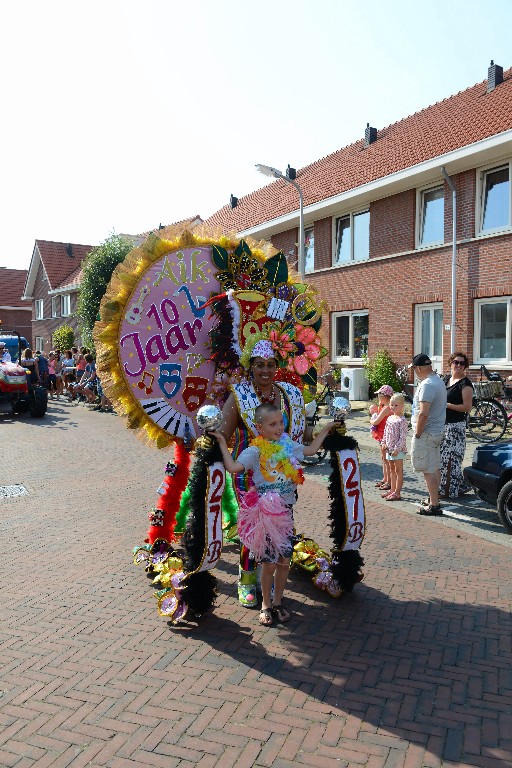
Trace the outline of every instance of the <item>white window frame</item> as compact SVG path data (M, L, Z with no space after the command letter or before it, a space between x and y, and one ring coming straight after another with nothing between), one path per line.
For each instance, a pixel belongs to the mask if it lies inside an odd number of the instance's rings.
M360 310L337 312L332 313L331 318L331 361L336 363L355 362L361 363L366 357L354 357L354 322L353 320L355 316L365 316L369 317L369 310ZM341 356L336 354L336 320L340 317L349 317L349 356Z
M35 307L35 320L43 320L44 318L44 300L42 299L36 299L34 303Z
M477 169L477 178L476 191L477 197L476 201L475 232L475 236L486 236L499 233L509 232L512 227L512 161L506 160L500 163L494 163ZM483 198L485 191L485 179L487 174L496 171L501 170L508 167L509 175L509 219L508 224L503 226L492 229L483 229L484 202Z
M56 318L59 316L58 313L58 296L54 296L51 300L51 312L52 318Z
M35 339L35 347L33 351L34 353L38 350L42 352L44 351L44 337L36 336Z
M61 294L61 317L69 317L71 314L71 294Z
M476 299L474 305L474 339L473 358L474 364L497 365L501 367L512 367L512 351L511 347L512 337L511 325L512 321L512 296L498 296L492 297ZM480 358L481 309L482 305L496 304L498 303L507 303L506 335L505 340L506 356L503 358Z
M444 231L444 206L443 209L443 236L441 240L431 242L427 244L421 244L421 235L423 226L424 206L424 197L425 193L441 188L443 191L443 203L444 201L444 186L443 182L439 182L423 187L417 188L416 193L416 210L415 235L416 249L424 249L442 246L445 242Z
M443 336L444 330L444 306L442 302L432 302L430 303L415 304L414 309L414 354L424 353L428 353L422 346L421 339L421 312L425 310L431 312L432 323L431 327L432 337L432 341L434 341L435 328L434 317L435 310L440 310L443 314L441 322L441 353L434 356L433 351L429 354L432 360L434 370L440 373L443 368L443 360L444 340Z
M370 252L369 242L368 245L368 259L354 259L354 217L367 212L370 217L370 206L366 206L354 211L333 216L332 221L332 267L340 267L356 263L362 263L369 260ZM338 220L348 218L350 219L350 257L349 261L343 262L337 262L337 224ZM370 238L370 228L369 230L369 240Z
M305 227L304 235L304 239L306 243L306 233L310 232L312 233L313 247L313 253L312 266L308 266L308 256L305 245L305 253L304 258L305 262L304 266L306 274L310 274L314 272L315 268L315 264L314 241L314 226Z

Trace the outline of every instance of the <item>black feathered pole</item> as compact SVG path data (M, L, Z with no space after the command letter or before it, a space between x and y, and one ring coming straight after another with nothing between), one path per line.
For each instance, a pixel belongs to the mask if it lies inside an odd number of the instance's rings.
M334 579L345 592L350 592L356 583L362 580L361 569L365 563L358 549L342 550L347 538L347 519L345 497L343 490L343 482L338 461L337 452L343 450L356 450L358 446L357 441L353 438L334 430L325 437L324 446L330 453L331 457L330 461L331 471L329 479L328 492L331 499L329 513L331 537L333 543L332 552L331 571Z
M190 513L188 517L185 532L183 536L185 577L182 583L183 591L183 599L187 604L190 611L196 615L200 615L213 608L217 592L217 580L210 570L194 572L201 564L204 553L206 541L206 499L208 488L209 466L216 462L222 462L222 455L217 442L207 438L203 438L196 443L196 455L189 482L190 496Z

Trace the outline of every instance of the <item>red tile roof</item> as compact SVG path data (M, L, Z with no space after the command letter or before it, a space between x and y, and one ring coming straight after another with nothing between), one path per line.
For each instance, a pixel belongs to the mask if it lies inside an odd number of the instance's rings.
M158 234L160 230L170 226L173 227L182 227L184 228L192 226L192 227L202 222L202 218L198 215L195 216L186 218L186 219L178 221L168 225L161 225L160 227L141 233L134 238L142 242L146 239L148 235L154 233ZM134 237L129 235L125 235L125 237Z
M362 139L298 171L297 178L303 192L305 207L418 164L508 130L512 128L512 68L504 73L504 82L487 95L487 80L378 131L377 140L366 148ZM238 206L233 210L228 204L204 221L208 225L219 225L225 229L243 230L298 210L297 192L291 185L281 180L276 181L239 199Z
M24 292L24 287L28 272L27 270L20 270L4 268L0 268L0 305L6 306L25 307L31 307L31 302L26 300L22 301L21 297Z
M61 285L67 285L75 275L82 262L94 246L88 245L72 244L41 240L36 240L36 245L39 251L50 285L50 290L54 290Z

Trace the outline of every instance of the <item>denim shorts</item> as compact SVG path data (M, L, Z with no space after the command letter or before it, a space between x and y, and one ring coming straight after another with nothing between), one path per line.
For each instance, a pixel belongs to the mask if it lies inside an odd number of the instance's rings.
M402 451L401 451L396 455L392 455L388 453L387 454L386 456L387 460L392 461L401 460L405 459L406 455L406 452Z

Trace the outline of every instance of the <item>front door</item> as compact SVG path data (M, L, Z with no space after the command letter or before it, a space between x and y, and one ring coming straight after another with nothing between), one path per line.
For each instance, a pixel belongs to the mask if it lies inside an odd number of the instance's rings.
M443 307L442 303L433 303L431 304L417 304L415 310L415 354L424 353L428 355L432 361L433 367L438 373L442 373L443 355L442 343L443 337Z

